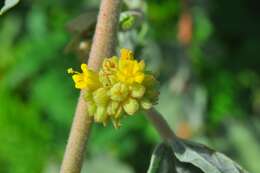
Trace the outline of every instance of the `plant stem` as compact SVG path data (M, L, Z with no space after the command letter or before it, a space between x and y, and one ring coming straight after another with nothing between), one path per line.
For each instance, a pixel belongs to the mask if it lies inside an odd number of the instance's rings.
M165 142L170 143L174 140L176 139L177 141L177 137L171 129L166 121L163 117L156 109L152 108L148 110L146 116L152 123L161 137L163 138Z
M102 63L104 58L109 57L113 55L116 42L116 38L118 23L118 16L119 18L121 0L102 0L100 7L96 28L92 46L89 57L88 64L89 68L97 71ZM89 135L92 122L91 118L87 114L87 105L84 99L84 91L81 91L74 117L68 141L61 168L60 173L80 173L84 156L86 143Z

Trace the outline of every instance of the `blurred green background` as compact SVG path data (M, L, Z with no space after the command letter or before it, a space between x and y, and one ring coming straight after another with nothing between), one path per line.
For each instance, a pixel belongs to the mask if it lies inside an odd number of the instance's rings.
M135 27L128 30L121 30L118 34L118 48L125 47L133 49L136 53L136 57L144 59L147 63L147 68L156 74L160 82L160 99L157 108L165 117L171 126L180 137L198 141L225 153L251 172L260 172L259 160L260 156L260 62L259 54L260 48L260 12L258 1L254 0L200 0L194 1L182 0L124 0L122 11L136 10L142 15ZM71 67L78 69L83 57L87 56L91 43L93 24L99 1L93 0L82 0L78 1L64 0L53 1L49 0L22 0L19 4L2 16L0 16L0 173L58 173L79 92L74 87L70 76L66 74L66 68ZM122 128L115 130L111 125L105 128L98 124L93 125L91 136L87 147L85 165L82 172L109 173L141 173L146 172L152 151L156 144L160 142L160 137L141 113L122 122ZM84 12L83 21L69 22ZM87 22L90 26L82 30L80 26ZM125 27L122 19L120 27Z

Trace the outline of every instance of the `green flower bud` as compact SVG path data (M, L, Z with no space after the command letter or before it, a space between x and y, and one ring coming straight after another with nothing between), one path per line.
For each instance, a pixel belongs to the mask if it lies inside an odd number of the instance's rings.
M96 90L93 94L93 99L97 105L106 105L108 101L109 97L108 98L107 92L108 92L106 88L100 88Z
M146 87L157 87L155 86L159 83L158 82L153 75L147 74L149 75L145 75L145 77L143 83Z
M150 109L152 106L153 105L152 102L151 103L148 99L144 99L140 101L142 102L140 103L143 109Z
M107 111L109 115L115 115L119 107L119 102L112 101L108 104Z
M115 84L117 81L117 77L116 79L115 75L111 75L108 77L111 84Z
M124 104L123 106L124 110L127 114L132 115L139 109L139 105L136 99L130 98L124 103Z
M122 20L121 25L122 30L128 30L132 28L134 26L135 22L135 18L132 16L128 16L126 17Z
M94 120L97 122L102 122L106 121L107 117L106 116L106 107L100 106L98 106L94 116Z
M139 98L143 97L143 96L145 92L145 87L143 85L139 84L134 84L131 88L132 92L131 90L131 96L135 98Z
M120 28L121 30L126 31L132 29L137 26L141 24L143 17L142 13L135 11L125 11L120 14L120 18L119 22Z
M93 116L95 113L97 109L97 105L92 101L88 101L87 103L88 107L88 110L89 116Z
M110 85L110 81L108 75L107 76L103 70L102 69L99 73L99 79L103 86L109 86Z
M127 96L129 92L128 89L129 88L125 85L126 84L118 83L116 84L110 89L109 94L112 100L116 101L120 101L124 100Z
M92 92L87 92L89 91L85 92L84 99L85 97L85 100L89 101L93 101L93 96Z
M158 99L159 93L159 91L154 88L151 88L146 91L148 92L146 92L144 97L145 97L150 100L153 104L157 104L156 103Z

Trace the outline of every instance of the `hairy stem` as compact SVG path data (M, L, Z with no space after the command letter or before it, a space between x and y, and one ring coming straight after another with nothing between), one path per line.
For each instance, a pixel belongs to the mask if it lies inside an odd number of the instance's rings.
M147 111L146 117L151 121L153 125L156 129L159 134L164 140L165 142L169 143L173 140L178 138L177 137L171 129L166 121L163 117L156 109L152 108L148 110Z
M97 71L99 68L104 58L112 56L113 54L116 42L116 38L118 22L118 18L120 10L120 6L121 0L102 0L100 7L96 28L92 46L89 57L88 64L89 68ZM84 91L81 91L74 117L68 141L61 168L60 173L80 173L84 157L84 153L92 122L91 118L87 114L87 105L84 99Z

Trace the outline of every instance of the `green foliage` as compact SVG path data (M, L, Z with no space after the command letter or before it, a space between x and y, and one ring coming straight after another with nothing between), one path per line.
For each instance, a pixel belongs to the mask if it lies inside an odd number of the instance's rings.
M169 147L164 144L160 144L155 150L152 157L148 173L161 173L165 172L184 173L210 173L208 172L215 173L247 173L247 171L243 170L240 166L223 154L210 149L203 145L187 141L180 140L176 138L172 142Z

